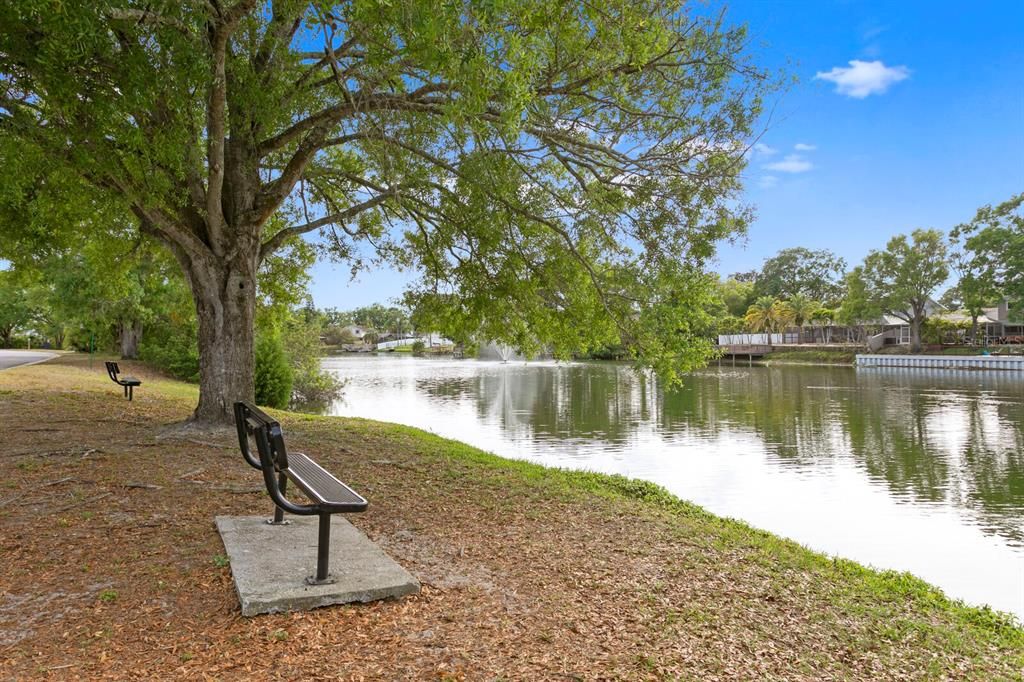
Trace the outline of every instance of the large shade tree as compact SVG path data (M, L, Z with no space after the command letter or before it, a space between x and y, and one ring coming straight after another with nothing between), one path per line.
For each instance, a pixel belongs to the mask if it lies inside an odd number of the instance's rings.
M524 346L546 342L560 354L626 340L641 360L669 375L701 361L711 350L688 315L709 284L701 271L717 240L742 232L750 215L735 199L745 147L770 79L749 61L744 30L730 27L702 6L692 10L676 0L491 2L232 0L98 0L80 3L57 0L9 0L0 5L0 155L12 180L5 200L30 202L57 186L82 182L82 194L121 202L138 220L139 229L170 249L189 281L197 312L200 355L199 421L226 420L233 400L253 396L253 328L256 272L265 259L295 237L318 230L333 255L358 267L369 252L421 273L409 302L457 335L475 334ZM72 232L80 223L54 220Z
M949 269L946 245L942 233L937 230L916 229L912 232L909 240L907 235L897 235L888 242L885 250L874 250L865 258L861 272L871 296L883 311L909 323L911 352L921 352L921 328L927 314L929 301L932 294L949 276Z
M781 250L774 256L765 260L760 271L755 277L755 295L791 299L795 297L804 297L829 304L837 303L843 288L842 281L846 267L845 260L826 249L814 250L803 247L795 247Z
M858 265L844 275L844 292L841 305L836 312L836 319L842 324L858 330L857 336L860 342L867 341L867 326L877 324L881 321L884 311L881 303L875 295L865 275L864 266Z
M1001 296L1007 296L1018 314L1024 313L1024 191L993 207L989 205L981 207L971 221L955 227L951 235L955 243L963 245L963 251L957 254L957 266L961 276L959 285L963 303L976 322L982 306L991 304Z

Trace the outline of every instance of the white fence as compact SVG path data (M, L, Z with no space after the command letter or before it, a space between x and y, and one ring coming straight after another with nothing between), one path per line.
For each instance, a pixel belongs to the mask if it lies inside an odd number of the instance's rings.
M721 346L736 345L761 345L792 344L799 343L799 335L795 333L778 334L778 333L769 334L765 333L747 333L745 334L740 334L718 335L718 344Z
M429 334L416 337L411 337L383 342L376 344L376 350L386 350L406 346L410 346L417 341L421 342L427 347L446 346L453 345L453 342L437 334Z

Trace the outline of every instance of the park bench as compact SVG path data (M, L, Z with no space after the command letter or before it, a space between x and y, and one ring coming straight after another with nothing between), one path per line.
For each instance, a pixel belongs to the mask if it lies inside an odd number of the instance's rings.
M331 515L338 513L353 513L365 511L368 505L367 501L313 460L301 453L288 453L285 446L283 432L279 423L250 403L237 401L234 405L235 419L241 452L246 462L262 472L267 491L275 506L274 518L266 521L273 525L285 525L284 512L299 515L315 515L319 516L316 575L306 578L306 583L312 585L325 584L335 582L329 576L329 559ZM312 504L297 504L286 499L287 486L289 479L311 500ZM256 441L258 457L250 450L250 436Z
M141 381L133 376L127 376L119 377L120 371L117 362L107 361L105 363L108 374L113 382L123 387L125 396L131 401L133 397L133 387L141 385Z

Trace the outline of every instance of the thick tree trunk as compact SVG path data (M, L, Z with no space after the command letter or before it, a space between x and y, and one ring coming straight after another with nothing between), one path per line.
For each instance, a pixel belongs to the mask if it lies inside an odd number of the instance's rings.
M138 346L141 339L142 331L142 322L138 320L121 322L119 326L119 333L122 359L138 359Z
M187 271L197 312L200 367L200 398L192 420L203 423L231 423L233 419L232 406L237 400L252 400L254 396L254 330L257 253L239 254L233 261L225 262L211 258L198 263L193 261Z
M919 353L922 351L921 332L921 328L922 322L920 316L915 316L910 323L911 342L910 349L912 353Z

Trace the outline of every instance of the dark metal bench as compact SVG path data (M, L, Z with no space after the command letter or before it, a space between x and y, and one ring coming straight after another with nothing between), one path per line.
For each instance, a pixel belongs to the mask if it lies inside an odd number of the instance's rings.
M336 513L353 513L365 511L369 504L365 499L304 454L287 452L281 425L252 404L245 402L236 402L234 406L236 426L242 455L248 464L262 471L267 491L276 506L273 519L268 519L268 524L285 525L284 512L299 515L319 515L317 563L315 576L305 578L308 584L322 584L334 582L329 576L330 516ZM291 502L285 496L289 479L314 503L301 505ZM249 439L251 435L257 444L258 458L251 452Z
M127 376L119 377L120 371L117 362L107 361L105 363L108 374L112 381L124 388L124 395L131 401L133 397L133 387L141 385L141 381L133 376Z

